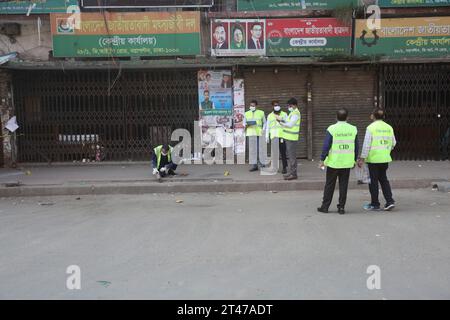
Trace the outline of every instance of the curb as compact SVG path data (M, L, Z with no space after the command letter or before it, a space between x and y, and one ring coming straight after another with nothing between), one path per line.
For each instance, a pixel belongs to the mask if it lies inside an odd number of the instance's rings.
M306 181L299 180L290 182L280 181L263 181L259 182L255 181L224 181L214 182L210 181L200 182L171 182L158 184L152 183L127 183L123 184L115 183L97 183L89 185L41 185L10 187L0 187L0 197L20 197L43 196L92 195L125 194L175 193L247 192L262 191L300 191L313 190L322 191L324 186L324 181ZM406 179L402 180L391 180L391 186L395 189L414 189L427 188L437 183L437 179ZM349 185L349 189L368 189L367 185L359 185L353 180ZM438 182L448 182L446 179Z

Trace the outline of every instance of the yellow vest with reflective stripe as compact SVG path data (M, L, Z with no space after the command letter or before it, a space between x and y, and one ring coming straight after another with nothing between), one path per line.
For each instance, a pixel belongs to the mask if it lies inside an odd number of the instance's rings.
M270 139L283 137L282 136L283 132L283 128L276 119L276 115L274 112L270 113L267 119L267 121L269 125L268 129L269 131ZM279 115L282 119L286 120L287 118L287 113L283 111L281 111Z
M289 113L287 120L286 121L286 122L290 122L291 118L293 115L297 115L298 119L296 123L293 127L289 128L285 127L283 129L282 139L283 138L290 141L298 141L299 139L300 126L301 120L301 116L300 111L297 109Z
M327 130L333 137L332 145L329 151L329 153L324 163L327 166L331 168L338 169L353 168L355 164L355 141L357 134L357 128L354 126L345 122L339 122L327 128Z
M161 145L155 148L154 147L154 152L157 158L157 168L159 168L162 154L161 151L163 146ZM171 155L173 148L171 147L169 147L170 151L168 153L168 162L172 161L171 160Z
M263 128L263 126L264 112L260 110L255 110L254 112L250 110L245 113L246 125L246 136L262 136ZM250 121L256 121L256 125L248 125L247 122Z
M392 127L388 124L381 120L377 120L368 126L367 130L371 133L372 137L372 141L369 153L366 160L367 163L387 163L392 161L391 154L393 143L394 132Z

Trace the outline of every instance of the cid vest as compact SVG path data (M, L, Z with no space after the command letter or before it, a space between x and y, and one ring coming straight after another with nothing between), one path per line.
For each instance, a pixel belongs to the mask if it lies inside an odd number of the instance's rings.
M283 134L284 129L276 119L276 115L273 111L272 113L270 113L267 119L269 126L268 128L270 136L270 139L279 138L281 138ZM283 111L281 111L279 115L282 119L287 119L287 113Z
M392 149L393 145L394 132L392 127L388 124L381 120L377 120L367 127L367 130L372 134L372 140L369 153L366 160L367 163L387 163L392 161L391 154Z
M287 122L290 122L293 115L297 115L299 117L298 118L294 126L290 128L284 127L283 130L282 138L286 140L293 141L298 141L299 139L300 126L301 120L301 116L300 111L297 109L293 111L288 115Z
M161 145L155 148L154 147L154 152L156 156L157 160L157 168L161 167L160 166L161 158L162 154L161 151L163 146ZM169 149L171 150L168 153L168 162L171 162L171 154L173 149L170 145Z
M246 130L246 136L262 136L264 116L265 116L263 111L259 110L255 110L254 112L250 110L245 113L245 115L246 123L249 121L256 121L256 125L250 125L246 124Z
M331 134L333 139L331 149L330 147L329 153L324 163L328 167L336 169L340 169L353 168L355 164L355 141L357 134L357 128L354 126L345 122L339 122L335 124L330 126L327 130Z

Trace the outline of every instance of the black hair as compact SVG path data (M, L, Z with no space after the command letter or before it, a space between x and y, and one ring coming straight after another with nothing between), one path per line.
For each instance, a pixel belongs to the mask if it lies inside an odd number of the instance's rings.
M259 105L258 104L257 100L252 100L251 103L254 103L255 105Z
M374 110L372 114L376 120L380 120L385 118L385 114L383 109L380 109L378 108Z
M342 108L337 111L337 120L340 121L346 121L348 116L348 110L346 108Z
M297 107L298 103L297 99L293 98L292 98L288 100L287 104L290 105L296 105Z

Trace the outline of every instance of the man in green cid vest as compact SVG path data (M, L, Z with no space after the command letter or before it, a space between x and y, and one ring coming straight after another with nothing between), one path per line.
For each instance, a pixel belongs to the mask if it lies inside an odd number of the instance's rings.
M301 115L298 107L298 103L295 98L291 98L287 103L288 104L289 114L287 119L283 120L281 117L277 116L277 120L283 128L282 138L285 140L287 152L287 156L289 160L289 169L288 173L284 176L284 180L288 180L288 181L297 179L297 161L296 154L299 137L301 119Z
M283 128L277 120L277 116L278 117L285 121L287 120L287 112L281 111L281 107L278 101L274 100L276 101L272 101L273 111L267 118L266 129L266 142L274 142L274 146L278 145L282 161L282 174L287 174L287 166L286 145L285 141L282 136L283 134Z
M155 175L160 182L162 177L165 177L169 175L176 175L175 171L177 166L172 160L172 154L173 148L167 144L163 144L165 145L160 145L154 148L152 158L153 175Z
M365 138L360 158L358 162L358 166L362 167L365 161L368 165L370 178L369 189L371 196L371 203L364 205L363 209L370 211L380 211L379 192L379 183L381 186L383 194L386 201L384 208L385 211L391 211L395 206L395 202L393 198L391 187L387 175L388 166L391 161L392 163L391 152L396 145L396 141L393 128L384 121L385 115L384 110L380 109L375 109L371 116L373 123L367 127Z
M266 121L265 115L263 111L256 108L258 104L256 100L252 100L249 108L250 110L245 113L244 124L246 132L246 136L248 137L249 155L249 161L251 165L250 171L252 172L258 170L258 164L260 167L264 167L261 160L260 153L260 145L262 142L262 137Z
M337 123L330 126L327 129L322 151L320 167L327 166L325 187L324 189L322 205L317 210L323 213L327 213L332 201L333 196L337 179L339 177L339 199L337 207L339 214L345 214L345 208L350 172L351 169L355 166L359 149L357 132L357 128L347 122L348 112L344 107L337 111Z

